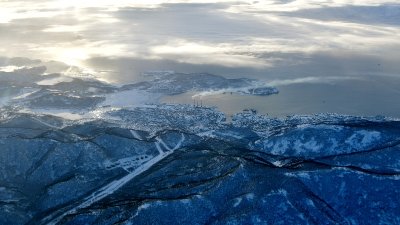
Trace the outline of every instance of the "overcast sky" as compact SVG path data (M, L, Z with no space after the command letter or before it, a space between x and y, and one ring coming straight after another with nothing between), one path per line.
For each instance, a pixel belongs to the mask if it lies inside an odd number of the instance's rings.
M139 73L146 70L179 70L184 72L197 71L254 76L264 74L275 78L279 76L285 78L312 76L356 76L366 73L378 75L396 76L400 71L397 63L400 56L400 6L396 1L374 0L283 0L279 1L269 0L258 1L240 0L229 1L193 0L119 0L97 0L19 1L15 0L7 1L1 0L0 5L0 57L25 57L47 61L54 60L86 68L111 81L131 81Z

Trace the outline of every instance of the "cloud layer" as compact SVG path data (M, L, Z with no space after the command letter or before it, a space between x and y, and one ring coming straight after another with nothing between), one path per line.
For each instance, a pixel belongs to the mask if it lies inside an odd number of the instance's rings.
M245 68L250 73L261 71L265 74L280 73L282 77L289 73L293 76L295 70L301 76L318 76L322 73L348 73L365 72L357 68L370 67L371 60L376 67L372 68L372 72L394 74L400 72L396 67L396 59L400 57L400 6L396 1L374 0L353 0L307 1L303 0L283 1L248 1L175 0L117 1L104 0L98 1L77 1L67 0L43 1L0 1L0 56L12 57L23 56L48 60L54 60L91 69L110 80L133 79L142 71L156 69L178 69L190 66L205 71L209 69L228 72ZM157 68L144 67L143 61ZM327 69L318 71L309 67Z

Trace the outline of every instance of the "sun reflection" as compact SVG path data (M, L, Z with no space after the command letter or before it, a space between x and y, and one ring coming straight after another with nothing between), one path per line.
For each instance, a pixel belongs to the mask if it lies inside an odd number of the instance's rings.
M78 66L82 66L82 61L83 61L89 58L89 54L83 49L78 48L74 49L64 49L60 50L60 52L57 57L57 61L58 60L65 63L69 65Z

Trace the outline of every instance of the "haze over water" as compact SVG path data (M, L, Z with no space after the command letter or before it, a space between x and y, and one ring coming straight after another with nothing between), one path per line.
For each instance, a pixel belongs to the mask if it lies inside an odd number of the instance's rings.
M143 78L139 74L148 71L172 71L188 73L204 72L231 77L244 77L258 79L277 87L281 92L277 95L263 97L230 95L201 96L206 105L215 105L229 114L248 108L255 108L261 112L276 116L330 112L358 115L382 115L400 117L400 5L398 1L374 0L342 0L320 1L313 0L275 1L271 0L257 1L161 0L113 1L109 0L87 1L63 0L53 1L0 1L0 67L5 71L9 65L24 66L37 65L36 61L10 59L14 57L25 57L32 60L40 59L50 72L71 71L69 66L80 67L75 73L92 74L105 81L117 83L133 83ZM193 93L163 99L166 102L191 103Z

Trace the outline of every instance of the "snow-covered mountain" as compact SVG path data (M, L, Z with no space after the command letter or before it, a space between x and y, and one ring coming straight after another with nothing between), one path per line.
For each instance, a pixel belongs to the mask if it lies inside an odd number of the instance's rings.
M299 116L282 120L273 120L249 113L237 114L233 123L225 123L223 115L213 109L188 106L175 106L162 105L158 106L104 112L103 119L69 120L47 115L19 113L3 110L0 125L0 203L0 224L228 224L242 224L250 221L255 224L394 224L398 223L400 193L398 189L400 170L400 122L381 118L360 118L335 115Z
M230 122L216 108L177 104L147 104L134 98L176 94L192 90L201 91L233 89L240 90L258 88L257 81L245 79L230 79L208 74L185 74L171 73L137 84L117 86L91 79L67 78L57 74L40 75L42 68L30 68L29 75L38 70L38 75L25 76L25 71L4 72L0 74L3 105L0 109L0 224L248 224L399 224L400 172L400 120L381 117L368 118L328 114L309 116L296 116L280 119L259 115L250 110L234 115ZM265 90L272 93L275 89L265 86Z

